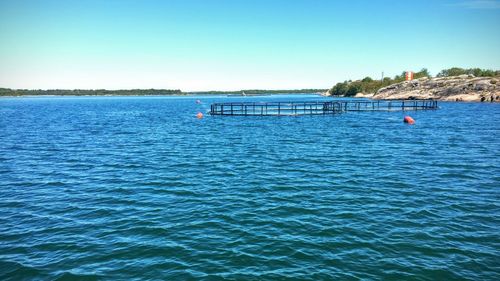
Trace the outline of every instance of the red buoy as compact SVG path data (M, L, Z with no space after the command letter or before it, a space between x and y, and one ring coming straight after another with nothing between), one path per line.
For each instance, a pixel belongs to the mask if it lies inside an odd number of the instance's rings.
M202 119L203 117L203 113L199 112L198 112L196 116L198 119Z
M404 123L410 124L411 125L415 124L415 120L411 117L409 116L405 116L404 119Z

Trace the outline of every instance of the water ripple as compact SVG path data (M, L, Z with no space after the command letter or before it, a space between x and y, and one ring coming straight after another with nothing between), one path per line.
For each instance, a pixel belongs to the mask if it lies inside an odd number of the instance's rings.
M499 127L490 120L500 120L499 104L441 103L441 110L410 113L419 122L414 126L403 125L401 112L351 113L339 116L227 118L208 116L198 121L193 114L203 109L194 101L201 98L204 104L223 100L219 97L164 98L160 97L141 98L127 97L89 98L10 98L0 100L0 280L85 280L130 279L283 280L361 280L499 280L500 228L500 175ZM288 96L253 99L304 99Z

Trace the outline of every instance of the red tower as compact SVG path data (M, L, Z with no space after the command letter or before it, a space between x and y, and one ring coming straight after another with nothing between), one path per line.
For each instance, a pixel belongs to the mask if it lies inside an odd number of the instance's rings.
M408 81L413 80L414 73L411 71L406 71L405 76L405 80Z

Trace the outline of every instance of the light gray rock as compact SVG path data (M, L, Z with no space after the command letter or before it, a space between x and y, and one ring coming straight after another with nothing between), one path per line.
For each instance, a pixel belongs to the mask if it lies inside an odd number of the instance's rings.
M375 99L405 99L409 98L426 99L430 98L438 100L455 101L477 101L500 102L500 83L498 78L484 77L476 77L469 75L461 75L457 76L432 78L422 78L411 81L400 82L381 89L372 97Z

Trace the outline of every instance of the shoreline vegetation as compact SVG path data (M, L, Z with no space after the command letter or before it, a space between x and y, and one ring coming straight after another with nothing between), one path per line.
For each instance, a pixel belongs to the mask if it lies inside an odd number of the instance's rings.
M234 91L200 91L186 92L176 89L140 89L118 90L92 89L76 89L72 90L64 89L53 89L49 90L33 89L20 89L0 88L0 95L5 97L10 96L178 96L201 95L252 95L256 95L291 94L319 94L324 93L328 89L306 89L284 90L263 90L257 89Z
M95 89L50 89L46 90L38 89L20 89L0 88L0 97L33 96L175 96L208 95L249 96L287 94L321 94L325 96L342 97L354 97L378 99L432 99L448 101L482 101L500 102L500 70L492 70L476 68L466 69L457 67L441 70L434 78L426 68L414 73L412 81L405 81L405 71L393 78L387 77L376 81L370 77L366 77L360 80L348 80L338 83L330 89L296 89L274 90L254 89L234 91L182 91L178 89L125 89L117 90Z
M434 77L425 68L419 71L414 73L413 80L409 81L405 81L405 71L393 78L385 77L380 80L375 80L369 77L354 81L350 80L338 83L326 92L324 95L338 97L358 97L378 99L432 99L448 101L483 101L500 102L500 70L491 70L476 68L465 69L456 67L443 70Z

